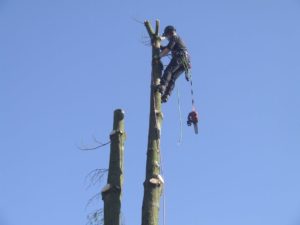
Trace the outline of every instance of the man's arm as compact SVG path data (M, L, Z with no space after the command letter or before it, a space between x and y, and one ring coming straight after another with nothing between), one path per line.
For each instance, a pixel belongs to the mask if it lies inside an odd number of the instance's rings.
M164 57L164 56L168 55L168 54L170 51L167 47L165 48L160 52L159 57L160 58Z
M163 47L162 46L162 50L159 55L160 58L165 56L169 54L169 53L174 47L177 41L177 36L175 35L173 36L172 36L167 46Z
M177 36L176 35L172 37L169 42L167 46L161 46L161 51L159 55L155 56L157 58L161 58L169 54L169 52L173 49L175 45L177 40Z

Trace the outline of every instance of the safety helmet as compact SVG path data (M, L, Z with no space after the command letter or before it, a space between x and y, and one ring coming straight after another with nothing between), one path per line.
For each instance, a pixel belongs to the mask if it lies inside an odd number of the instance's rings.
M164 32L162 35L163 36L168 36L166 35L172 32L175 32L176 30L174 26L170 25L169 25L165 27Z

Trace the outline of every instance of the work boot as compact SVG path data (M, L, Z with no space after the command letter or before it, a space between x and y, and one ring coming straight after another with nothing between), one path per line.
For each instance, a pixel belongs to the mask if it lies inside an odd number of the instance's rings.
M162 103L166 103L168 100L169 96L170 95L166 94L161 97L161 101Z

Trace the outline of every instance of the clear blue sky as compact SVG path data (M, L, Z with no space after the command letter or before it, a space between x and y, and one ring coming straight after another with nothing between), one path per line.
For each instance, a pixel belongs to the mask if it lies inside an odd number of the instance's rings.
M103 142L108 141L112 126L112 114L114 109L123 108L126 112L127 141L125 151L125 177L122 212L126 225L140 224L145 169L149 107L150 63L151 48L142 45L143 37L147 35L144 26L132 20L160 19L162 26L173 24L186 43L192 56L194 88L197 108L200 114L199 135L193 135L193 129L184 125L182 145L177 145L180 130L176 91L167 104L163 105L164 119L162 135L162 145L166 202L165 213L166 224L173 225L191 224L202 225L300 225L300 87L300 0L188 0L184 1L90 0L0 0L0 133L1 140L0 169L0 225L85 225L87 213L98 207L102 207L102 201L95 202L90 208L85 209L86 202L105 185L105 181L99 185L87 190L84 180L86 173L97 168L107 168L109 147L93 152L78 151L78 146L94 146L93 135ZM186 116L191 109L190 89L188 83L181 77L176 84L179 90L184 123Z

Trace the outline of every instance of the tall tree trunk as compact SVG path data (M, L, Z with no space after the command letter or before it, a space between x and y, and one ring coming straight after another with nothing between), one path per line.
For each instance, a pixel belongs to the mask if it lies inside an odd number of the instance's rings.
M126 137L124 129L124 111L120 109L114 110L114 115L113 130L110 135L111 144L109 168L107 184L102 191L102 198L104 202L104 225L120 225L121 203L121 195L123 180L123 166L124 144Z
M161 197L163 183L163 179L160 174L160 137L162 117L161 106L161 94L156 90L156 86L160 83L160 79L162 74L163 67L161 61L154 58L154 56L159 54L160 50L160 44L161 40L158 34L159 30L159 22L160 21L156 20L156 28L154 32L149 21L145 21L145 25L149 35L151 39L152 47L152 64L151 81L150 104L149 132L148 135L147 158L146 169L146 178L144 182L144 194L142 210L142 225L158 225L159 219L160 195Z

